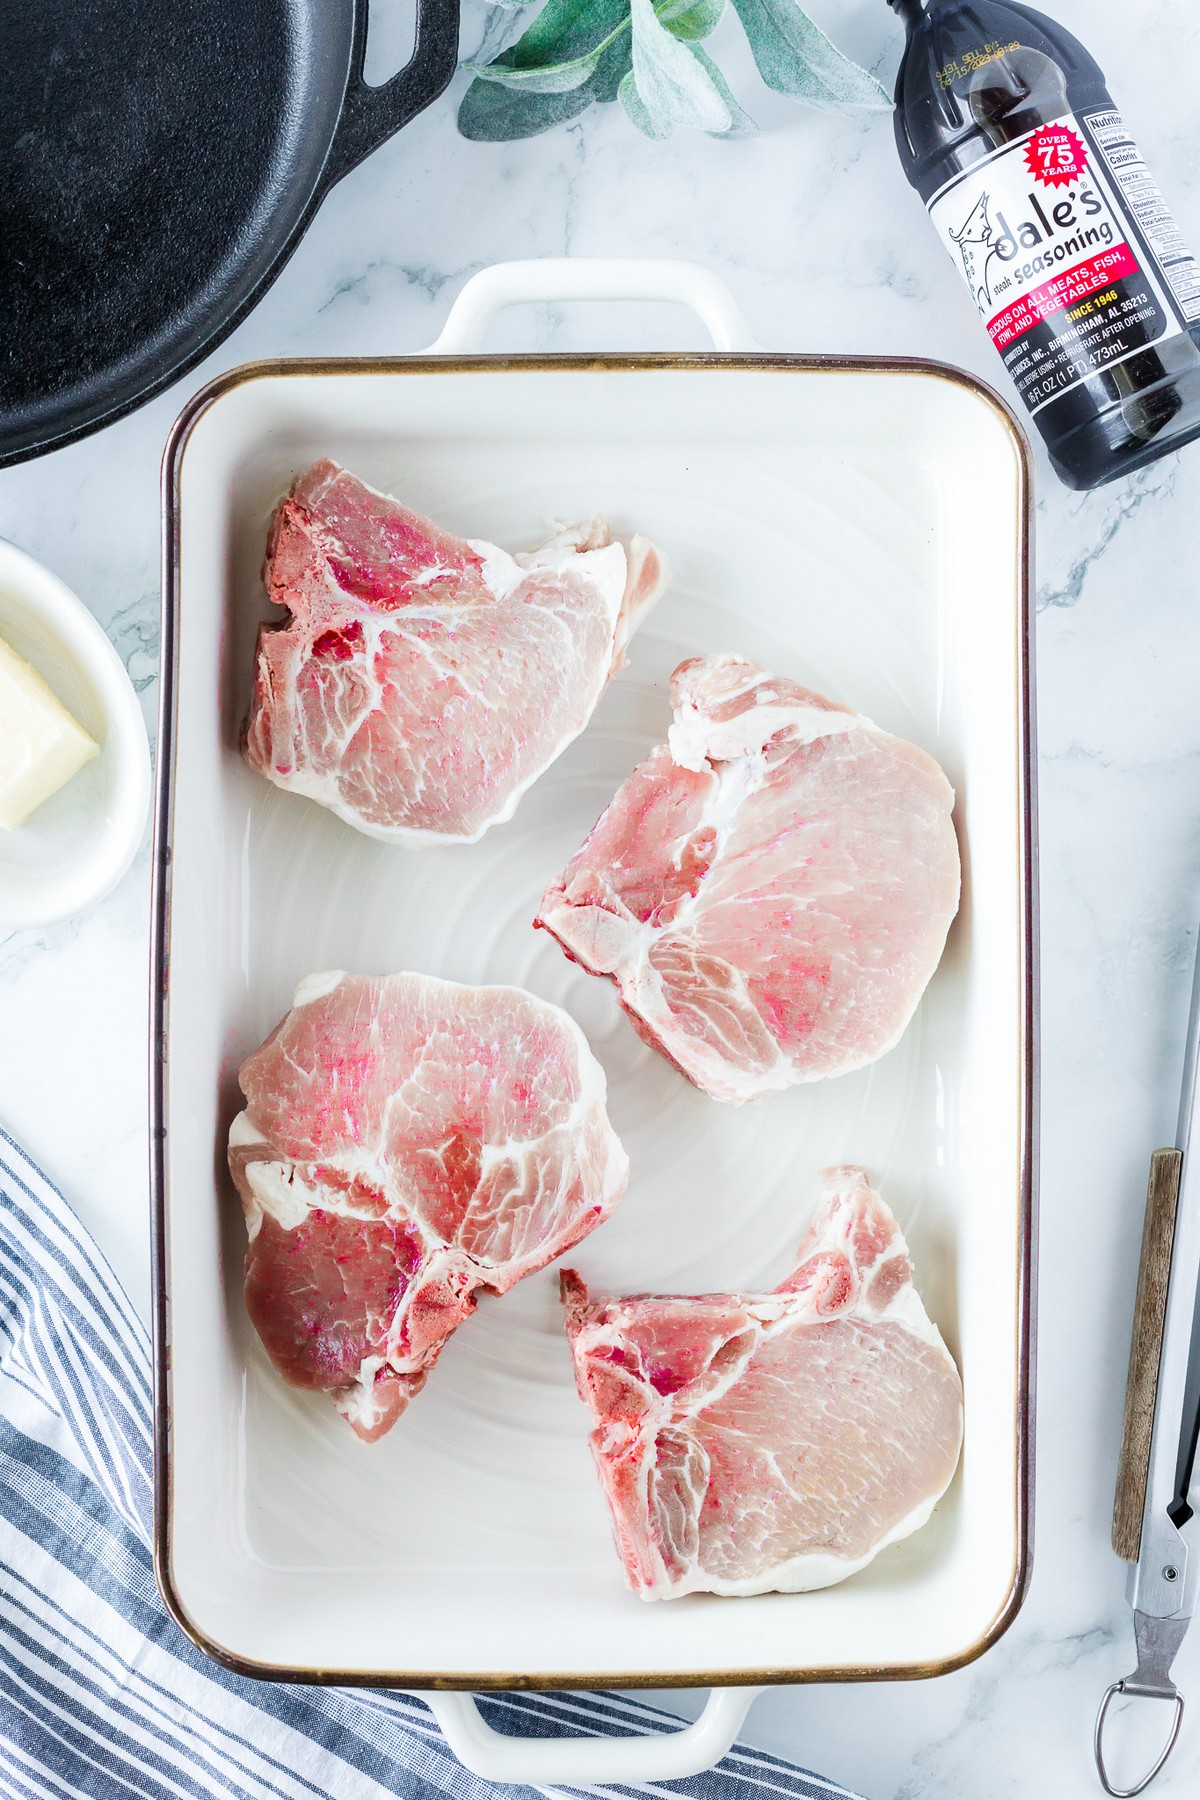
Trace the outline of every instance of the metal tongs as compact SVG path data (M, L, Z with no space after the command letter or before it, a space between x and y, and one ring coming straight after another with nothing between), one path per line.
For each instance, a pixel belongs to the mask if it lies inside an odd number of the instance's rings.
M1200 1093L1197 1085L1200 1048L1200 959L1193 990L1176 1148L1156 1151L1152 1160L1143 1237L1112 1532L1113 1551L1132 1566L1127 1580L1137 1654L1136 1671L1107 1689L1095 1724L1094 1745L1097 1768L1106 1793L1122 1800L1141 1794L1162 1770L1180 1734L1185 1702L1170 1673L1193 1615L1200 1572L1200 1531L1189 1495L1200 1508L1200 1489L1195 1477L1200 1411L1200 1331L1196 1328L1200 1289ZM1114 1698L1121 1695L1164 1701L1172 1707L1167 1741L1152 1768L1136 1786L1121 1788L1112 1783L1104 1758L1104 1727Z

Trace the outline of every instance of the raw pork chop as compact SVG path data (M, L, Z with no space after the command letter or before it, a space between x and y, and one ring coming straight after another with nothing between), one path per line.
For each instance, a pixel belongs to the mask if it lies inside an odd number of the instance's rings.
M254 690L243 747L250 765L282 788L311 797L366 834L410 846L479 839L488 826L510 818L522 794L584 728L640 616L666 585L664 567L650 544L636 537L627 552L611 539L604 518L563 531L537 550L514 557L490 544L458 539L326 459L300 477L272 520L264 578L270 598L291 616L259 633Z
M914 1289L908 1249L892 1215L858 1168L827 1170L825 1201L801 1246L797 1270L773 1296L636 1297L593 1301L573 1270L561 1277L578 1388L596 1420L591 1439L628 1585L649 1600L698 1591L732 1595L817 1589L855 1574L883 1548L923 1526L956 1470L962 1435L961 1385L957 1370Z
M377 978L335 973L310 976L297 990L292 1011L239 1071L247 1106L230 1128L229 1161L249 1226L244 1288L249 1314L276 1368L296 1387L328 1391L359 1436L370 1442L388 1430L421 1387L448 1336L474 1310L479 1287L499 1295L576 1244L610 1212L627 1184L628 1160L607 1119L605 1078L578 1028L561 1010L515 988L470 988L409 973Z
M952 820L953 792L933 759L837 704L733 655L680 663L671 680L674 721L668 737L628 778L562 877L545 891L538 921L585 970L611 977L639 1033L710 1096L738 1103L799 1083L850 1071L873 1061L897 1043L938 963L959 899L959 858Z

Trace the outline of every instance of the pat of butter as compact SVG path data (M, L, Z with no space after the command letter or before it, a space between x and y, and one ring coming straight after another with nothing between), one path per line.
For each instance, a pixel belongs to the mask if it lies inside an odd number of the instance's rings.
M12 829L22 824L36 808L53 795L98 754L99 747L66 710L40 676L0 638L0 829Z

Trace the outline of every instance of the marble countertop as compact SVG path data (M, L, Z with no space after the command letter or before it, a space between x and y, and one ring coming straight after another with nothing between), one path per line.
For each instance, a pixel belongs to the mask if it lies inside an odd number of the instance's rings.
M771 1691L751 1713L750 1738L881 1800L1010 1800L1029 1795L1092 1800L1091 1724L1104 1685L1133 1666L1122 1573L1108 1547L1108 1527L1147 1162L1152 1147L1172 1140L1200 894L1200 445L1086 497L1065 491L1039 456L1038 591L1044 1055L1037 1538L1031 1595L1010 1634L977 1665L932 1683ZM887 115L842 120L799 108L760 89L730 19L715 47L763 127L758 137L727 144L688 134L650 145L611 106L544 137L510 146L471 145L455 134L452 94L337 187L277 285L208 365L141 412L87 441L0 475L0 532L48 564L88 601L122 653L154 726L158 624L158 463L167 429L182 400L211 372L263 354L397 353L432 341L463 278L492 261L522 256L640 254L695 257L726 278L762 344L782 350L903 353L947 359L1002 385L1004 378L950 264L898 170ZM146 1067L149 847L108 902L70 925L0 937L0 1118L73 1199L140 1306L148 1305ZM1192 244L1200 244L1200 138L1195 131L1200 18L1187 0L1139 0L1135 30L1122 0L1055 0L1053 12L1097 53ZM672 308L618 307L513 313L495 328L495 348L699 348L700 326ZM814 0L812 12L888 83L899 55L899 30L882 0ZM1200 1719L1192 1719L1156 1795L1183 1800L1200 1786ZM382 73L402 58L405 7L380 1L372 63ZM1200 1628L1176 1667L1183 1690L1200 1688ZM466 0L463 43L478 41L490 9Z

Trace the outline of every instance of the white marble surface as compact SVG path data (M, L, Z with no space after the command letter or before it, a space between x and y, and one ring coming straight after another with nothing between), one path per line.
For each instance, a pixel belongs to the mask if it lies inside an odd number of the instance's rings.
M997 1800L1035 1795L1077 1800L1097 1794L1088 1738L1102 1687L1132 1665L1121 1573L1107 1546L1108 1523L1147 1153L1173 1134L1186 1004L1200 905L1200 445L1140 476L1084 498L1064 491L1042 462L1038 528L1044 1014L1041 1321L1037 1548L1031 1597L1007 1639L975 1667L930 1684L774 1691L756 1705L750 1736L879 1800ZM764 130L732 145L688 135L654 147L640 139L614 107L532 142L497 148L459 140L448 97L334 191L280 282L204 371L103 435L0 476L0 532L46 562L83 595L113 636L153 717L158 607L158 464L165 432L181 401L207 373L262 354L410 351L432 340L463 277L497 258L568 253L688 255L726 277L763 344L781 349L899 352L946 358L993 380L1001 374L946 258L897 168L888 117L837 121L764 94L728 20L717 47ZM0 939L0 1118L67 1190L141 1306L148 1302L145 1079L148 849L105 905L71 925ZM1191 241L1200 244L1200 18L1182 1L1057 0L1053 10L1099 54ZM494 334L494 346L559 348L700 346L700 328L669 308L510 315ZM890 82L900 38L883 0L813 0L813 12ZM1175 1800L1200 1792L1200 1718L1192 1719L1159 1795ZM397 60L404 0L382 4L376 64ZM1200 1627L1177 1665L1182 1687L1200 1689ZM466 0L464 42L474 44L488 9Z

